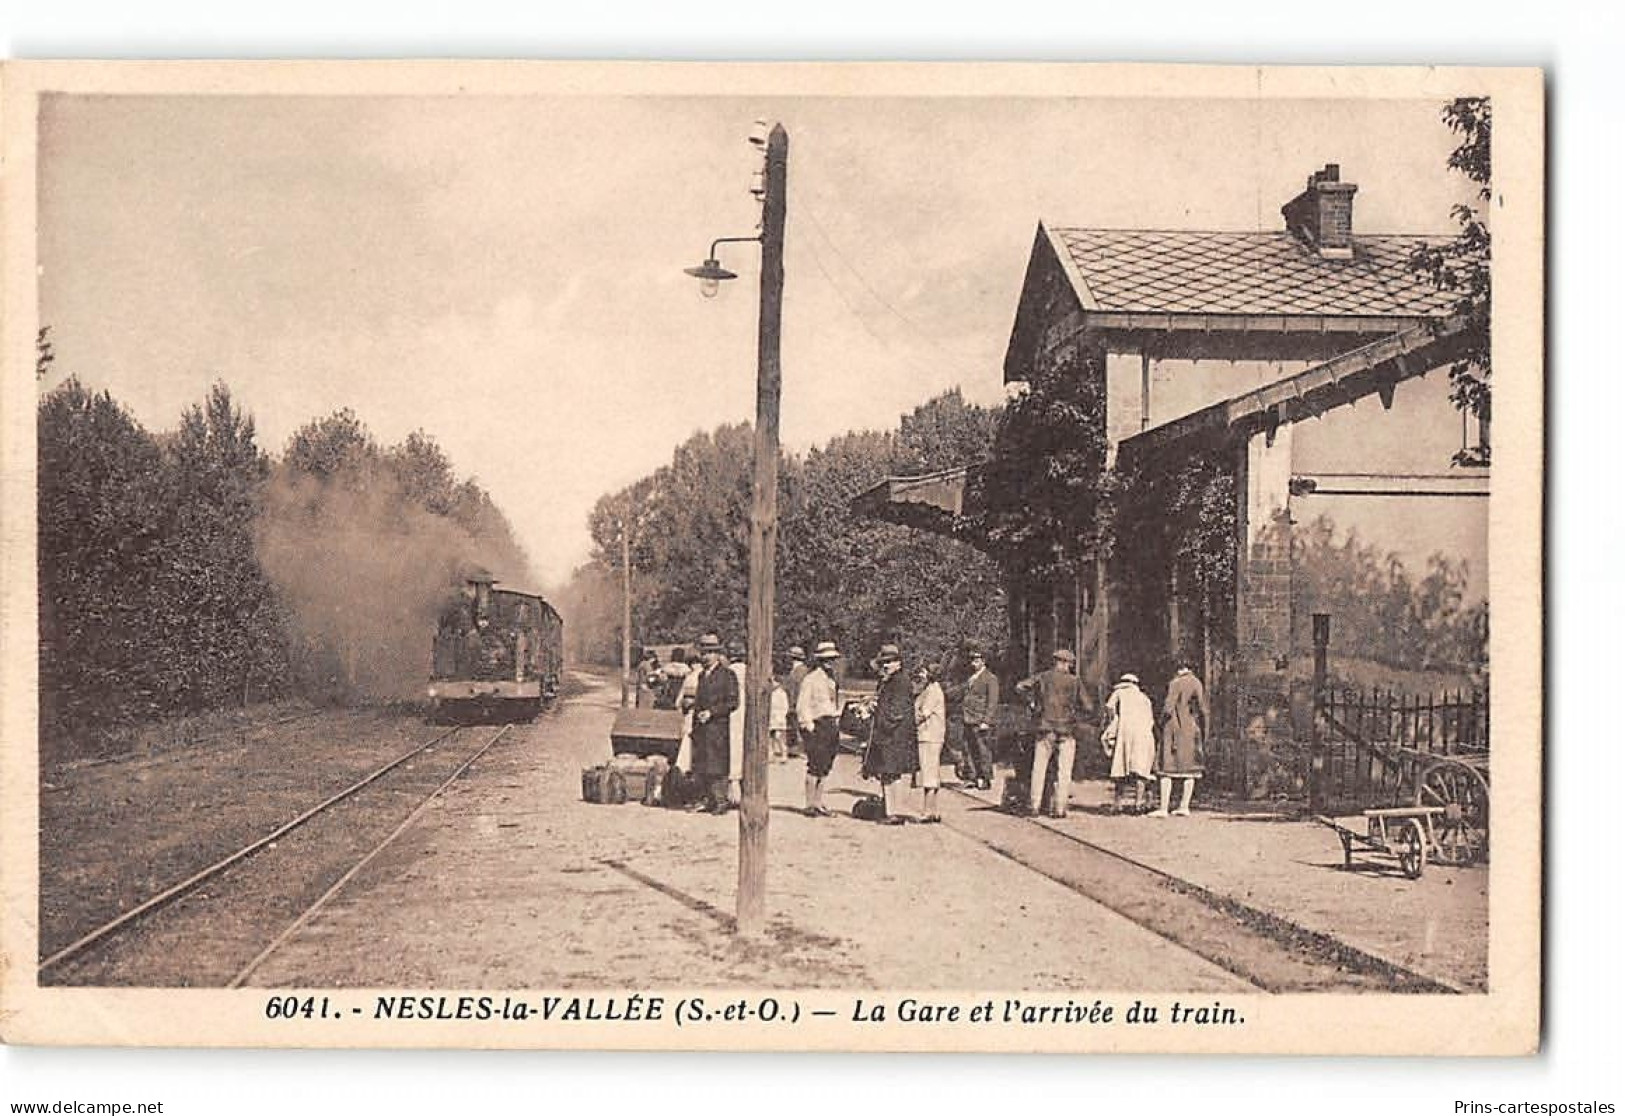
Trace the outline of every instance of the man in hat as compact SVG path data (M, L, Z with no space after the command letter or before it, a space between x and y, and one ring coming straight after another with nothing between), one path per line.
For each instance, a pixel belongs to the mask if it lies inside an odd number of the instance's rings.
M721 643L716 634L708 633L698 642L703 664L699 673L694 699L692 739L692 771L706 786L706 806L712 813L724 813L728 808L730 723L740 704L740 689L737 677L728 667Z
M1066 817L1069 805L1078 724L1094 720L1092 702L1073 671L1076 659L1071 649L1061 648L1054 651L1052 668L1018 684L1018 691L1031 691L1036 695L1039 731L1035 744L1029 791L1028 813L1035 816L1039 811L1051 756L1057 757L1057 776L1051 815L1058 818Z
M972 776L978 789L986 790L991 788L993 719L1000 699L999 679L987 666L985 655L979 647L972 646L968 653L971 671L963 686L961 717L964 728L965 750Z
M908 678L901 672L902 660L897 645L885 644L881 648L874 663L882 679L877 690L869 744L863 759L863 775L880 779L885 810L883 822L892 825L903 824L905 819L897 807L895 787L900 776L915 773L919 767L918 741L913 693Z
M792 715L788 719L786 729L787 754L792 757L801 755L803 750L798 719L793 713L798 708L799 686L809 672L805 651L800 645L794 645L789 648L787 655L789 662L788 672L783 682L783 686Z
M834 643L826 641L816 645L813 665L802 678L797 695L794 720L802 727L807 763L805 782L806 814L810 817L829 817L832 813L824 807L822 797L824 781L830 773L838 747L839 731L839 710L837 690L833 675L834 663L841 657Z

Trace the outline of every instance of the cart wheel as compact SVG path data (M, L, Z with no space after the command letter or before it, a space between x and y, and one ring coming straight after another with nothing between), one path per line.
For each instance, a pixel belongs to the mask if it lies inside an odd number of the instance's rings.
M1460 761L1444 760L1426 768L1418 779L1417 805L1444 807L1444 813L1433 820L1436 858L1442 863L1454 866L1468 865L1488 858L1489 830L1489 790L1487 782L1479 770Z
M1400 831L1396 856L1400 866L1406 877L1413 880L1419 878L1422 874L1426 859L1426 842L1421 822L1412 818L1407 825Z

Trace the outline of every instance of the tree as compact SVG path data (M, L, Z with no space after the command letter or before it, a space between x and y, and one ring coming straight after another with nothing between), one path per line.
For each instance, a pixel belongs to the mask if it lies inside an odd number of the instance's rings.
M1490 307L1491 303L1491 234L1485 215L1476 207L1459 203L1451 209L1460 231L1445 245L1420 244L1413 250L1410 261L1412 271L1424 275L1436 288L1456 295L1454 313L1467 319L1464 351L1450 368L1451 397L1456 407L1481 420L1482 445L1464 450L1455 457L1458 464L1488 465L1490 461L1488 426L1491 415ZM1477 187L1476 198L1482 204L1490 202L1492 111L1488 97L1457 98L1444 106L1441 119L1462 140L1448 158L1448 167L1465 175Z
M324 480L342 478L354 483L365 483L380 455L374 438L350 408L343 408L324 418L307 423L292 435L283 454L283 464L292 470Z
M269 461L256 445L254 421L237 408L225 383L215 383L204 405L189 407L168 443L166 455L170 512L158 585L169 630L164 641L173 670L167 707L178 710L198 710L281 690L286 681L286 655L278 602L256 551L255 534L264 488L270 473Z
M1106 451L1103 356L1097 351L1075 352L1041 371L1025 392L1010 402L999 417L991 455L980 477L979 503L984 509L974 527L994 555L1010 574L1038 581L1078 572L1084 559L1101 553L1107 509L1101 500Z
M1466 603L1467 563L1438 553L1429 558L1425 575L1418 581L1397 554L1384 553L1364 542L1352 528L1341 536L1333 520L1323 516L1293 529L1296 643L1309 644L1308 617L1317 612L1332 614L1334 649L1343 648L1347 654L1398 669L1455 671L1480 674L1487 668L1488 602Z
M166 499L162 453L156 441L106 392L91 393L72 377L44 397L39 405L37 510L40 625L40 688L42 745L54 755L71 746L89 747L89 738L160 710L165 662L162 645L153 638L154 618L163 615L155 591L156 572L163 558Z
M996 565L966 543L856 516L850 500L889 474L932 471L979 460L989 454L994 414L967 404L956 390L927 402L903 419L896 432L860 431L840 435L805 455L781 458L775 625L783 644L830 639L838 643L852 661L865 661L883 642L898 641L910 655L942 655L967 638L995 644L1002 640L1005 603ZM580 612L567 618L582 646L614 647L614 640L582 632L584 624L605 623L618 632L619 608L609 609L602 597L612 583L618 604L621 526L630 522L635 634L641 642L685 641L711 629L728 639L743 635L747 580L752 441L749 427L741 424L695 435L674 452L671 463L597 503L588 523L595 546L593 560L576 573L566 597Z

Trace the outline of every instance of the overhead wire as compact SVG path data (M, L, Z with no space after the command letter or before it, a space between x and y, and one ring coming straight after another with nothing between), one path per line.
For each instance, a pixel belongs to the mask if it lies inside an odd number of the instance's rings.
M924 328L904 314L878 291L846 257L812 209L798 200L798 216L805 213L818 237L862 287L870 297L944 358L961 377L975 380L986 374L986 369L972 366L980 363L965 353L955 353L934 340ZM853 301L841 283L832 275L815 243L804 240L815 266L852 316L868 335L892 352L899 350L895 340L884 337L871 326L865 313ZM918 371L928 366L917 354L904 358Z

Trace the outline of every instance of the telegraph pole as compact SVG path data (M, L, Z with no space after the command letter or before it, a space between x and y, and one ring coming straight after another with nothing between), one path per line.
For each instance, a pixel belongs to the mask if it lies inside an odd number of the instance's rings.
M629 529L624 513L621 523L621 564L623 587L622 641L621 655L621 687L620 702L622 709L629 706L629 686L631 678L631 597Z
M780 356L784 237L787 202L788 135L782 125L775 124L767 137L763 207L758 346L757 406L754 428L754 472L747 613L748 641L745 750L739 829L739 853L736 926L739 935L759 936L765 928L768 824L768 728L772 671L781 375Z

